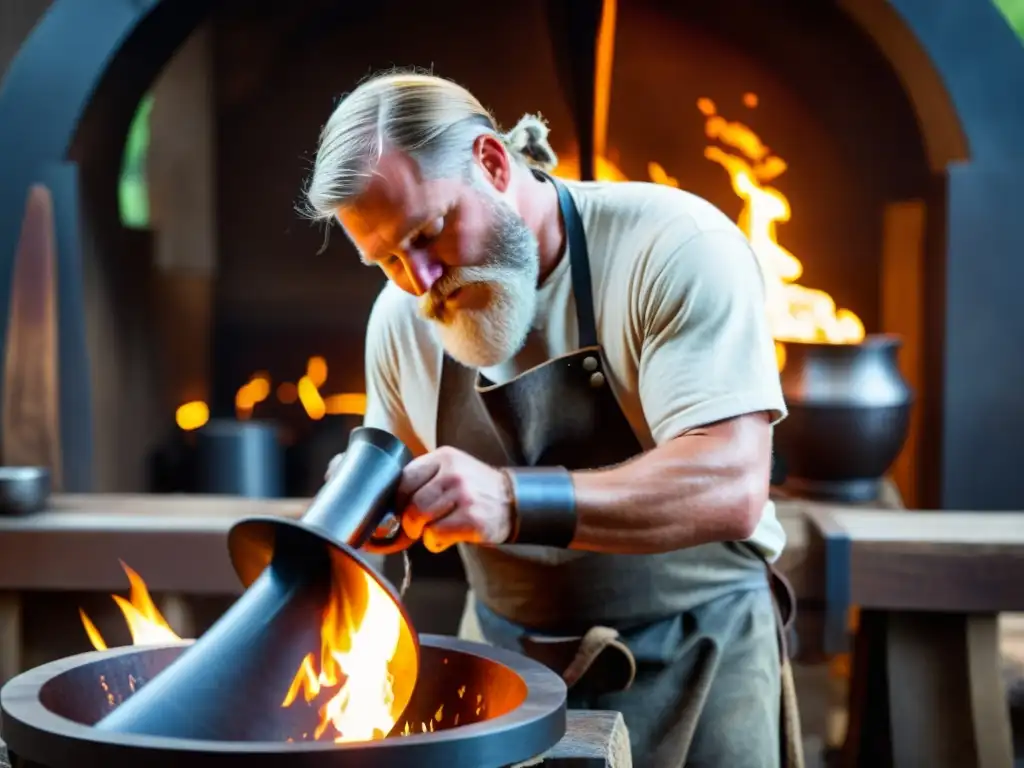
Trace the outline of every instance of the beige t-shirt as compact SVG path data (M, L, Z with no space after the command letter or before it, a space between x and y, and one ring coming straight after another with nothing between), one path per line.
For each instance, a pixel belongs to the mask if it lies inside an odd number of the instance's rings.
M584 223L591 267L598 340L605 350L607 379L643 447L656 447L692 428L752 412L769 411L774 425L786 414L766 312L763 279L755 256L740 229L711 203L686 192L657 184L624 182L566 182ZM366 353L367 407L364 423L391 431L418 454L435 449L437 401L444 350L430 323L418 315L416 298L388 283L376 301L368 323ZM540 363L578 348L578 331L568 254L539 288L538 315L523 351L506 364L480 372L498 384ZM781 553L786 538L770 501L751 540L772 560Z

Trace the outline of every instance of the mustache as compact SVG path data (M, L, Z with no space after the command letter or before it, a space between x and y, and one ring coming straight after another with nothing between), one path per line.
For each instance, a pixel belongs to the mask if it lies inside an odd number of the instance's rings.
M442 315L445 301L450 294L463 286L463 282L455 272L446 272L429 290L421 299L420 303L422 314L431 319L437 319Z
M471 267L459 267L445 272L422 298L420 302L421 310L425 316L431 319L437 319L444 315L444 303L450 295L457 290L472 284L490 282L500 279L507 269L494 265L486 265Z

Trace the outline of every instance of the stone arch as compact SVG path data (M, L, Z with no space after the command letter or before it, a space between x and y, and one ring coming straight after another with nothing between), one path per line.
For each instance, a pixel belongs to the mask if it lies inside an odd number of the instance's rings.
M947 256L941 281L946 314L941 366L944 423L939 438L945 452L936 470L943 471L941 501L955 506L973 493L974 509L986 498L996 503L1024 485L1012 471L1000 481L1001 463L994 459L986 472L953 472L969 450L976 452L987 424L999 435L1024 429L1006 422L1014 412L1019 366L1013 355L987 356L978 339L1024 336L1024 314L1005 286L992 295L983 318L974 310L984 276L1000 268L995 259L1024 248L1024 234L1015 230L1007 202L1021 191L1011 167L1021 163L1024 110L1009 95L1024 92L1024 48L994 4L975 0L841 0L841 6L888 56L918 114L933 172L948 176L946 194L958 204L944 225ZM90 112L110 110L105 126L122 125L125 133L136 105L161 68L207 14L212 0L145 1L115 0L55 0L10 64L0 94L0 316L7 326L13 261L28 189L41 180L50 186L56 213L59 289L62 398L72 391L79 407L61 407L65 454L92 443L88 404L89 357L86 352L75 164L69 153ZM984 455L1012 457L1012 445L988 437ZM87 471L76 472L67 465L68 489L88 490ZM952 408L949 402L974 402L972 407ZM986 399L976 398L979 381ZM985 237L982 249L973 241Z

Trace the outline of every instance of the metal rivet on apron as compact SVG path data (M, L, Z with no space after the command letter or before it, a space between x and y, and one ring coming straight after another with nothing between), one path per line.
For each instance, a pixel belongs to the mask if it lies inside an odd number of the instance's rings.
M605 379L604 375L600 372L595 372L590 376L589 383L593 388L597 388L601 387L605 383Z
M588 356L584 358L583 363L583 367L585 371L590 372L596 371L598 366L598 362L596 358Z

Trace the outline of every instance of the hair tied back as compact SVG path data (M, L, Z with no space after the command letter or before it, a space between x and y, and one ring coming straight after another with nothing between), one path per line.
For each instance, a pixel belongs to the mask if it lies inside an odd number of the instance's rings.
M520 155L528 165L543 171L551 171L557 166L558 158L548 142L549 128L545 120L539 115L532 115L528 114L523 116L511 130L505 134L504 139L506 144L510 150Z

